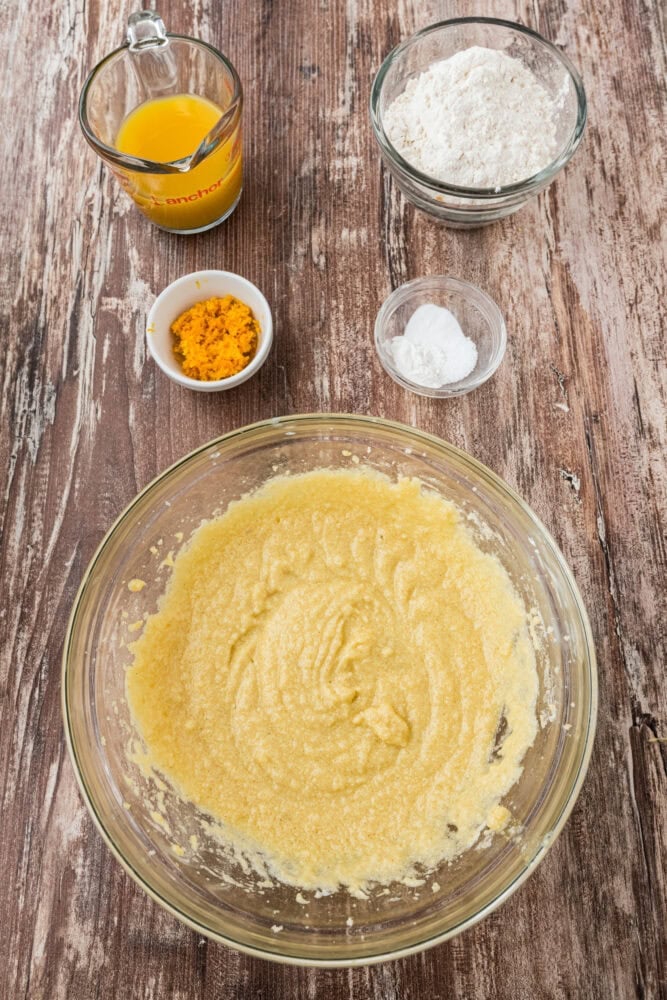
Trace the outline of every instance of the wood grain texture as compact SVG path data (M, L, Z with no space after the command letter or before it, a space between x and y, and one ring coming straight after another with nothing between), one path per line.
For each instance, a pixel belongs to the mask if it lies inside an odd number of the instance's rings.
M514 218L467 234L445 229L407 207L379 163L366 111L372 75L389 48L420 25L470 11L445 0L250 0L165 2L160 9L170 29L206 38L229 54L245 83L247 183L241 206L225 226L196 238L169 237L144 221L83 142L76 118L77 98L87 70L121 39L127 9L115 0L35 0L28 15L10 2L0 5L0 178L0 302L3 338L0 443L2 578L0 693L0 998L71 1000L94 998L404 1000L453 998L667 998L667 750L666 621L665 220L665 7L659 0L488 2L482 12L524 21L563 47L584 74L591 118L583 146L567 170L547 192ZM433 432L466 449L516 487L552 531L572 566L590 612L600 667L600 721L590 773L566 830L538 870L510 901L474 929L426 954L369 969L331 972L291 969L251 959L200 938L157 908L122 872L92 827L66 756L60 713L60 656L67 616L83 570L110 522L142 486L172 461L221 432L273 415L309 411L351 411L391 417ZM510 340L506 360L490 384L461 400L441 403L408 395L386 377L373 354L372 327L377 308L395 284L428 273L450 273L479 284L497 300L507 319ZM179 390L145 357L144 317L154 295L178 275L203 267L227 267L257 282L272 303L277 337L272 355L260 375L233 392L209 396Z

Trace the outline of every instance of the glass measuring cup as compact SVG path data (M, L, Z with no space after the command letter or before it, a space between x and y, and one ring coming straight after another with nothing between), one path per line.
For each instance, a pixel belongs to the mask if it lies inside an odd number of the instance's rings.
M203 232L225 220L234 211L242 192L242 89L238 74L227 58L209 44L193 38L167 33L161 18L153 11L140 11L129 18L126 44L107 55L90 73L81 92L79 108L80 123L86 140L107 164L144 215L160 228L177 233Z

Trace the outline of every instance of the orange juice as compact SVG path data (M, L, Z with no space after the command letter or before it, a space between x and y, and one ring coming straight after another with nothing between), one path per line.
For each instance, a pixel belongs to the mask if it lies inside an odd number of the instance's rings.
M231 136L222 142L195 167L183 173L141 173L126 171L118 174L122 184L147 217L163 228L182 231L202 229L216 222L231 211L241 193L242 175L241 129L240 121ZM191 94L180 94L147 101L130 112L120 126L115 145L119 152L160 163L167 163L190 156L224 112L210 100Z

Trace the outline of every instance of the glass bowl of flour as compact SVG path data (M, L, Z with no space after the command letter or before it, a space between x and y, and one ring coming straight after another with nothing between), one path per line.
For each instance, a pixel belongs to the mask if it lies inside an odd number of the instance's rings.
M435 275L412 280L394 290L383 303L375 323L375 343L378 356L386 372L402 387L419 395L437 398L450 398L463 395L479 387L494 374L504 357L507 341L505 322L497 305L484 291L469 283L453 277Z
M461 18L438 23L420 31L396 47L385 59L374 81L371 96L371 120L384 163L407 199L420 209L457 228L485 225L514 213L549 184L572 157L582 138L586 121L586 98L581 78L566 56L548 41L522 25L490 18Z

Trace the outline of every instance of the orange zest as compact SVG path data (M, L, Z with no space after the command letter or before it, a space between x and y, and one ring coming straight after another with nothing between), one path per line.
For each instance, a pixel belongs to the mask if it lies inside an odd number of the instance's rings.
M230 295L223 297L213 297L202 302L197 303L180 315L171 326L171 332L174 337L174 352L179 361L186 376L203 381L219 380L237 374L245 368L255 355L258 343L260 328L250 308L240 300Z

